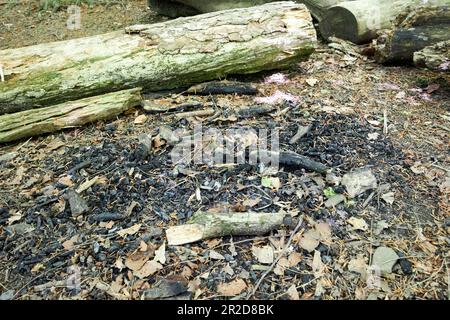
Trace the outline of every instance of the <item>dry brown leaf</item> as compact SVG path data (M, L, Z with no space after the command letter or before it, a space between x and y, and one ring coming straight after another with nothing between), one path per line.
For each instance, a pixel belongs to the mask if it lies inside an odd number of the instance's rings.
M68 187L74 186L72 185L74 184L70 176L64 176L59 179L58 178L58 183Z
M281 276L284 275L285 270L289 267L289 263L287 258L283 257L281 258L280 258L276 265L274 269L274 273L277 275Z
M124 238L125 237L128 235L132 235L138 232L140 229L142 225L143 224L136 224L128 228L117 231L117 234L122 237Z
M156 261L154 260L150 260L152 261L147 261L142 267L140 270L136 271L132 274L135 274L133 275L141 279L148 277L154 274L163 268L163 266Z
M359 230L366 231L370 228L369 227L365 220L361 218L352 217L348 219L347 218L347 222L352 225L354 229Z
M300 300L299 294L295 285L296 284L292 284L286 292L290 300Z
M138 251L130 255L126 258L125 263L126 267L133 271L137 271L142 268L147 261L151 258L152 258L154 254L154 248L150 244L148 250L144 252Z
M146 115L142 114L135 118L134 123L134 124L139 125L143 124L147 121L148 117Z
M222 241L222 239L220 238L214 238L216 239L206 240L205 242L208 248L211 249L219 245Z
M210 259L215 260L224 260L225 258L224 256L216 251L212 250L211 251L210 249L209 254Z
M309 231L305 232L298 243L300 247L309 252L311 252L315 250L319 244L319 239L320 235L314 230L307 230Z
M78 235L74 235L74 236L67 240L62 243L63 248L67 250L69 250L73 249L75 243L78 241L79 237Z
M315 225L315 228L319 235L321 241L331 241L331 234L332 236L331 228L329 224L324 222L322 222Z
M300 253L296 252L292 252L288 257L289 267L295 267L302 259L302 255Z
M242 204L247 207L251 208L255 206L259 203L261 202L261 198L258 198L254 199L248 199L244 200Z
M240 279L236 279L228 283L222 283L218 285L218 289L217 290L220 295L227 296L235 296L243 292L247 287L247 286L244 280Z
M166 249L165 242L155 251L155 255L154 260L161 263L161 264L165 264L166 262Z
M10 184L15 185L19 185L21 182L25 173L26 173L27 169L23 167L19 167L16 171L15 178L12 180Z
M252 248L252 252L259 262L265 264L269 264L273 263L274 259L274 253L272 247L270 246L259 247L253 246Z
M320 252L316 250L315 249L312 265L312 269L315 276L316 277L318 277L322 275L325 268L325 267L322 261Z

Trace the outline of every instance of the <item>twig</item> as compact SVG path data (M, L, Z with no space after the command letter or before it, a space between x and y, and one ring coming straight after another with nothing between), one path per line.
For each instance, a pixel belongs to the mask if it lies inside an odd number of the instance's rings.
M0 78L1 82L4 82L5 80L3 69L3 67L4 66L0 65Z
M285 254L287 250L290 246L294 236L296 235L301 226L303 222L303 219L301 218L298 223L291 235L287 243L280 254L263 274L256 284L253 290L247 297L247 299L250 299L256 292L264 279L273 269L278 262Z
M383 112L383 119L384 123L383 132L386 136L388 133L388 120L387 109L385 108Z

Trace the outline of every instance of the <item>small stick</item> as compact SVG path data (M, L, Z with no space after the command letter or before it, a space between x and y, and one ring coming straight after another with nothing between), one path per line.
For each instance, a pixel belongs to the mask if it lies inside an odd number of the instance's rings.
M383 116L384 124L383 132L386 136L388 133L388 120L387 109L385 108L383 112Z
M287 250L290 246L294 236L295 236L300 228L303 222L303 219L300 219L297 225L291 235L287 243L280 254L274 261L261 277L256 284L253 290L247 297L247 299L250 299L256 292L264 279L273 269L278 262L285 254Z
M0 78L1 82L4 82L5 80L3 69L3 67L4 66L0 65Z

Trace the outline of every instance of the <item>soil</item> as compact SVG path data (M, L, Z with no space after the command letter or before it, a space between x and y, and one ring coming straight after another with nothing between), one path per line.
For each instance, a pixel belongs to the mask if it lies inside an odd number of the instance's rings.
M369 59L340 52L323 44L309 60L282 72L290 81L280 84L268 83L265 78L275 72L234 79L256 84L261 96L270 96L278 90L297 97L298 101L280 103L274 113L243 120L228 117L177 120L165 113L150 114L138 108L109 123L97 123L0 147L0 157L14 151L14 159L0 161L0 296L18 299L132 299L185 297L194 299L239 298L268 299L447 299L449 280L448 260L450 223L449 85L450 78L447 74L409 67L393 67L377 65ZM200 120L204 127L222 130L241 127L280 130L280 148L299 153L328 166L338 178L357 168L371 168L379 186L328 209L324 204L330 192L347 195L346 189L326 176L295 167L281 167L273 173L251 164L210 166L190 163L187 168L174 164L170 156L171 146L158 135L162 126L191 132ZM90 35L118 29L130 24L155 22L163 19L146 9L146 1L123 1L121 5L82 7L82 30L70 31L64 27L67 15L66 11L40 12L35 4L3 5L6 15L0 26L0 49L11 48ZM185 223L198 210L214 212L233 211L287 212L283 226L265 236L223 237L180 246L167 246L165 232L168 227ZM155 101L176 104L192 100L214 105L219 111L255 104L253 96L215 95L202 97L176 94L169 94ZM400 256L391 273L382 274L374 286L367 275L375 250L380 247L390 247ZM271 264L261 263L253 248L269 246L278 257L290 237L292 241L283 258L252 293L258 281ZM74 218L68 198L69 190L76 189L96 176L96 183L80 193L89 211ZM306 250L303 241L310 230L318 230L318 224L332 233L321 237L312 250ZM153 136L153 146L149 156L140 157L138 137L143 133ZM133 265L137 260L157 264L157 268L145 275ZM300 126L312 125L310 131L295 143L289 142ZM176 293L165 297L157 291L162 285L176 287ZM261 179L269 176L280 180L279 186L262 186ZM145 124L135 124L135 119L144 113L147 117ZM155 258L155 248L164 254ZM119 232L131 227L127 235Z

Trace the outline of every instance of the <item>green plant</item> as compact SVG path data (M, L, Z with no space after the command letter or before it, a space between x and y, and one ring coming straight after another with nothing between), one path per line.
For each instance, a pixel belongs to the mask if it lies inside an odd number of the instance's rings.
M336 193L332 187L329 187L323 190L324 194L327 198L329 198L335 195L336 195Z

